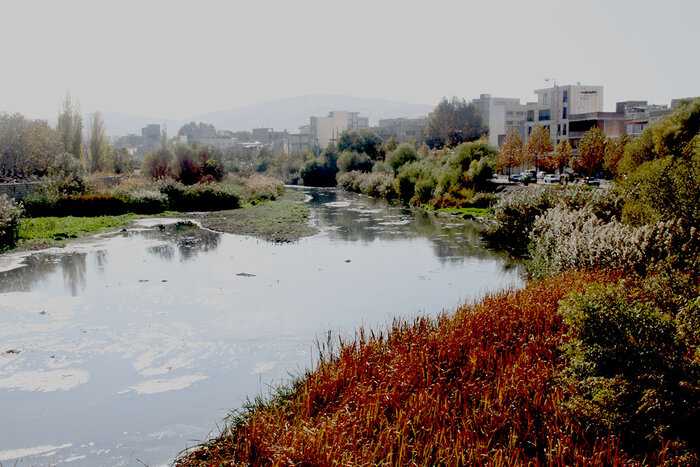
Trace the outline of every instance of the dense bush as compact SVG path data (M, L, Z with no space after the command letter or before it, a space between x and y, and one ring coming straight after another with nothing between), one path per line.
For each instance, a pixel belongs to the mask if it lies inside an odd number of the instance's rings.
M4 194L0 196L0 251L13 247L17 239L17 232L18 224L23 212L21 205L10 199Z
M261 174L252 174L249 178L242 180L247 199L259 201L268 200L274 200L284 192L284 185L280 180Z
M164 180L160 186L160 192L167 196L169 209L179 211L208 211L233 209L240 207L240 196L232 187L210 184L201 184L186 186L178 182L171 180Z
M418 160L418 154L414 145L407 143L402 143L393 151L386 156L386 161L392 168L395 174L397 174L402 166L410 162Z
M343 174L338 177L338 186L348 191L366 194L370 196L392 200L396 198L397 194L395 186L395 178L391 173L379 172L367 173L355 171Z
M43 189L62 195L68 195L79 194L87 192L89 188L86 179L87 171L82 161L71 154L67 153L62 153L53 157L52 162L48 170L48 174L45 180Z
M655 278L651 277L640 284L629 279L615 284L593 286L584 292L570 297L560 307L572 337L565 347L571 365L567 373L567 380L573 390L569 405L573 413L594 431L592 435L605 436L610 430L620 434L622 447L632 454L642 456L650 451L667 449L673 452L672 464L697 464L700 435L697 430L697 421L700 416L700 362L697 358L698 341L696 332L700 310L697 299L693 302L682 298L679 307L660 306L664 301Z
M544 214L547 210L561 203L569 209L574 210L589 206L598 218L608 220L614 216L618 216L622 208L622 203L619 197L611 190L592 189L584 186L575 187L539 187L521 191L501 199L496 205L494 209L496 223L485 232L485 237L493 246L509 250L517 254L522 254L526 253L534 223L537 217Z
M141 170L144 175L156 180L165 178L171 176L171 167L172 155L167 149L162 149L152 153L150 153L145 156L141 166Z

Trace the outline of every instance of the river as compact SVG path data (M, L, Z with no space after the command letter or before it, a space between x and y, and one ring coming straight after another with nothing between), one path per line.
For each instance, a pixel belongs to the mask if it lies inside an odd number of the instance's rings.
M68 247L23 254L2 254L0 260L0 465L167 465L184 449L215 433L229 411L313 364L316 342L329 333L349 336L359 327L384 328L396 317L432 316L483 295L487 291L521 285L520 267L503 254L484 248L475 224L411 212L371 198L333 190L304 189L312 220L321 233L292 244L273 244L252 238L213 232L176 219L144 219L131 228L72 243Z

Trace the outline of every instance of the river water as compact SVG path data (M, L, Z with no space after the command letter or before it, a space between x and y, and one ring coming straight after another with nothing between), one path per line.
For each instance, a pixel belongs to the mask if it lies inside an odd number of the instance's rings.
M361 326L377 329L385 327L396 317L432 316L483 295L487 291L521 285L520 270L507 256L485 249L473 224L410 212L367 197L331 190L304 189L313 222L321 232L292 244L272 244L252 238L212 232L172 219L145 219L132 228L74 243L67 248L0 256L0 465L168 465L180 451L213 434L231 409L313 364L317 341L329 332L348 336Z

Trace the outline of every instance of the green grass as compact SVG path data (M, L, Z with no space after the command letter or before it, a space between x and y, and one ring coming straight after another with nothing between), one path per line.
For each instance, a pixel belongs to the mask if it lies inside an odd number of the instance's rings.
M286 242L295 241L304 236L314 234L317 230L308 224L309 211L307 207L289 199L270 201L252 205L246 205L239 209L209 213L202 215L202 226L215 230L242 235L253 236L276 242Z
M50 217L28 218L21 219L19 225L19 236L17 244L18 249L27 248L53 246L63 246L66 240L86 236L92 234L130 225L138 217L144 217L131 214L116 216L84 217Z
M460 217L464 219L484 218L488 218L493 217L493 209L489 208L480 208L469 207L465 208L440 208L436 210L436 212L450 215L451 216Z

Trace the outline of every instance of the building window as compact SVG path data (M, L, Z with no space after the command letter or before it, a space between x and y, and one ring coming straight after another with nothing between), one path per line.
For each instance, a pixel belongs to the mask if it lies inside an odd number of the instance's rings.
M557 124L557 136L561 135L561 125L559 124Z
M567 133L567 125L565 122L563 125L562 135L566 135Z
M534 110L527 110L527 116L526 120L529 122L533 122L534 120Z
M568 90L563 90L563 100L562 98L563 103L567 103L568 101Z
M543 93L543 105L549 105L549 93Z
M562 116L563 119L567 119L568 113L568 109L567 107L563 107L563 111Z
M528 135L530 135L532 130L532 127L528 127Z
M539 110L539 121L546 121L550 120L550 109L543 109Z

